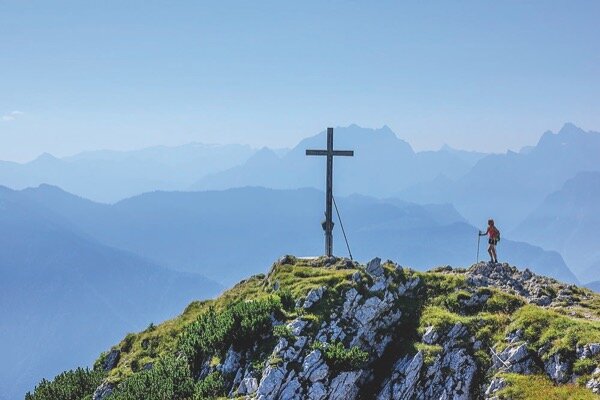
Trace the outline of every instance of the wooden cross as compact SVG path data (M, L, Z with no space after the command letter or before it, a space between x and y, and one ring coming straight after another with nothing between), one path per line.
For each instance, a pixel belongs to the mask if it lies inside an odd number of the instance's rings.
M326 202L325 221L323 225L323 228L325 232L325 251L327 256L331 257L333 254L333 228L332 213L333 191L333 156L353 156L355 152L346 150L333 150L333 128L327 128L327 150L306 150L306 156L327 156Z

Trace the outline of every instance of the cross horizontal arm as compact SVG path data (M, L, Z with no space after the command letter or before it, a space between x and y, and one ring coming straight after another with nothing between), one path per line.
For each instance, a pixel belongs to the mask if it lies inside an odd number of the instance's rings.
M306 155L309 156L326 156L329 154L327 150L306 150ZM334 150L331 154L334 156L354 156L354 152L352 151L340 150Z
M306 155L309 156L327 156L328 154L327 150L306 150Z
M354 151L340 150L334 150L333 153L334 156L354 156Z

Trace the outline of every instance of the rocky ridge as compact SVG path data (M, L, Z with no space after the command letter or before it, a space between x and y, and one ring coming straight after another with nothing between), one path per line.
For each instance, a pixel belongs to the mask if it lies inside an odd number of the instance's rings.
M198 368L191 367L194 382L203 383L218 374L221 384L219 396L260 400L327 399L510 399L511 390L521 390L522 378L527 377L530 386L541 385L548 390L568 389L581 398L594 398L600 391L600 300L591 291L566 284L503 264L477 264L467 269L456 269L446 266L423 273L404 268L390 261L383 263L377 258L363 266L346 259L326 258L303 260L287 256L275 263L270 273L241 283L228 295L232 298L252 286L248 292L293 299L288 312L271 314L271 331L260 335L249 346L241 347L232 342L221 356L214 354L203 357ZM123 371L131 371L132 359L125 354L122 343L103 355L97 365L108 373L108 377L93 394L93 400L111 400L118 391ZM141 336L133 339L134 344L147 338ZM152 369L154 364L148 361L145 368ZM182 356L174 347L171 351Z

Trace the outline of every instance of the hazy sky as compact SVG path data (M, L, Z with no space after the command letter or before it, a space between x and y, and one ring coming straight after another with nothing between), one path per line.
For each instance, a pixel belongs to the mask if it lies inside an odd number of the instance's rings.
M535 143L544 130L557 130L568 120L588 130L600 130L600 1L462 1L430 2L336 1L211 2L189 1L0 1L0 159L27 160L46 150L59 156L96 148L130 149L156 144L179 144L192 141L230 143L235 142L278 147L294 145L300 138L319 132L327 126L357 124L368 127L387 125L417 149L438 148L443 142L459 148L499 151Z

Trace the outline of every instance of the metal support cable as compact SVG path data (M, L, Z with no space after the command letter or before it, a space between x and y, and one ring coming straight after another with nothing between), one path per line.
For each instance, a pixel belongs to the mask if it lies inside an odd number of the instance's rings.
M349 254L351 260L353 260L353 256L352 255L347 237L345 231L342 221L337 204L334 197L332 195L333 202L340 225L344 238Z

